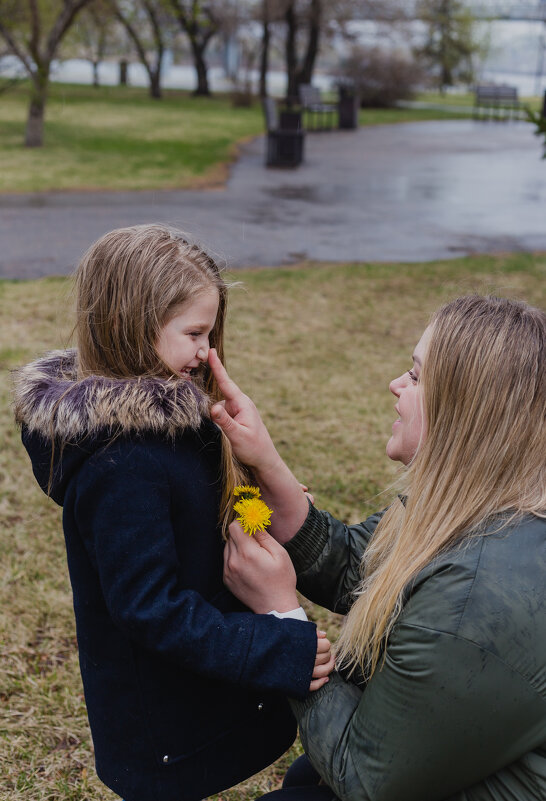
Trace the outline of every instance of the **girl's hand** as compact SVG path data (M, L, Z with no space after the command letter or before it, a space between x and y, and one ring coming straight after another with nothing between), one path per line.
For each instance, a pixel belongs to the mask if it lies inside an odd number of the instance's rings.
M331 650L331 646L330 642L327 638L325 632L317 630L317 653L315 661L315 665L309 690L314 692L328 682L328 677L335 667L335 660Z
M225 400L213 406L211 410L211 418L224 432L230 441L235 455L243 463L254 468L269 469L281 460L253 401L243 393L227 373L214 348L210 348L208 358L208 362Z
M224 550L224 583L233 594L255 613L266 614L271 611L285 612L298 608L300 604L296 592L296 575L290 558L286 550L266 532L256 532L252 537L245 533L237 521L229 525L229 537Z

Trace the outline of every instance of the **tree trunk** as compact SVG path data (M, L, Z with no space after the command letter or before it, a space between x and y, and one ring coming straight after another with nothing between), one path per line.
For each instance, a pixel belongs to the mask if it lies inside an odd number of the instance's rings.
M43 74L33 77L31 96L25 134L25 147L39 147L43 146L43 140L45 109L47 96L48 78L48 70Z
M298 103L298 88L296 72L297 66L296 43L296 29L297 23L294 8L291 2L285 13L285 20L288 28L287 33L285 47L285 51L287 78L287 88L286 97L288 103L294 102Z
M207 66L204 57L205 46L192 39L191 42L197 78L197 86L193 93L196 96L210 96L210 91L208 81Z
M161 99L162 95L160 79L160 70L154 70L149 73L150 83L150 97L154 99Z
M299 89L299 84L311 84L316 59L318 54L321 25L321 17L322 13L321 0L312 0L311 7L311 15L309 23L309 33L306 52L302 63L296 74L296 84Z
M441 93L443 94L446 87L452 85L452 77L450 68L447 62L448 55L445 48L443 46L442 51L441 78L440 76L441 84Z
M264 0L263 16L262 23L262 37L260 59L260 69L259 90L259 94L261 98L267 97L267 74L269 66L269 55L270 33L268 13L267 0Z
M98 70L99 64L100 62L96 60L95 59L92 63L93 75L93 87L98 88L99 88L100 84Z
M156 8L153 3L148 2L144 2L152 30L155 47L155 65L152 65L149 70L150 86L150 95L152 99L162 99L161 80L161 75L165 48L160 21ZM140 47L141 59L147 67L147 61L144 49Z

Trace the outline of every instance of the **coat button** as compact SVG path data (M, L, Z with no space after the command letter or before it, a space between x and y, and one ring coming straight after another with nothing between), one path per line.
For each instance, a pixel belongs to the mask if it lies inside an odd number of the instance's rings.
M164 764L168 764L169 762L169 755L164 755L162 759L162 760Z
M258 711L262 711L264 707L264 706L263 702L259 702L257 707Z

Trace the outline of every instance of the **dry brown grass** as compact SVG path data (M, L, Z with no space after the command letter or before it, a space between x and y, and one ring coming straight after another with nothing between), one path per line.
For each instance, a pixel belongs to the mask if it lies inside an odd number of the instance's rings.
M393 400L386 389L391 378L408 368L411 351L431 313L444 300L474 290L524 298L543 307L546 266L546 256L519 254L416 265L305 265L295 268L248 271L235 275L246 286L233 290L227 340L229 365L234 378L255 398L281 451L299 478L311 486L318 505L353 523L387 502L396 471L383 454L393 417ZM67 344L71 323L66 279L48 279L28 282L0 282L1 451L0 456L0 726L1 748L0 798L4 801L106 801L115 797L96 779L79 674L70 593L61 529L60 511L38 489L11 419L9 370L46 350ZM225 801L249 801L277 785L287 765L299 750L298 744L273 767L220 796ZM334 637L338 626L337 617L307 603L310 614Z

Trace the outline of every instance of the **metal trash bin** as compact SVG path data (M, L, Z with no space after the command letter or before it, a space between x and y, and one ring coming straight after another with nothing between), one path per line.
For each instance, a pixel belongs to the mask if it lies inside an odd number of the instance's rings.
M267 132L266 167L297 167L303 160L304 141L305 133L301 126L301 115L292 116L290 120L284 120L295 127L280 127L280 121L276 103L272 97L265 97L262 102L266 123ZM296 111L290 110L283 113L295 115Z
M303 162L304 142L304 131L288 131L278 130L269 132L266 159L266 166L271 167L297 167Z
M294 130L298 131L303 129L302 118L302 113L301 109L288 107L279 109L279 128L285 130Z
M354 82L350 81L338 82L338 89L339 93L338 106L339 120L338 125L339 129L358 129L358 114L360 102Z

